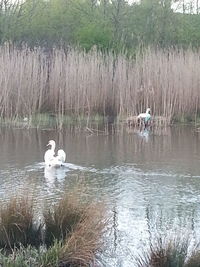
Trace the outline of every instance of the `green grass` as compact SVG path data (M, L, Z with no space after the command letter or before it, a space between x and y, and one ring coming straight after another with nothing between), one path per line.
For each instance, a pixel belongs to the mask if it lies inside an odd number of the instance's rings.
M9 127L26 128L42 128L46 127L51 128L58 128L62 129L64 127L78 126L83 128L89 125L94 124L103 124L105 121L104 117L98 114L95 114L91 116L82 115L76 116L72 114L73 115L59 115L51 113L38 113L30 116L25 117L5 118L0 118L0 124L3 126Z
M0 265L6 267L31 267L29 266L38 267L57 267L59 262L59 257L60 251L62 246L60 242L55 241L55 242L52 247L51 246L48 250L44 248L46 247L41 247L37 249L31 246L26 247L22 246L13 249L12 253L8 254L2 251L1 250L0 257Z
M199 114L196 116L188 114L189 115L175 116L172 118L172 123L175 124L200 124L200 118Z
M84 114L78 115L73 114L65 115L61 115L50 113L38 113L34 114L28 117L0 118L0 124L7 127L30 128L56 128L61 129L64 127L78 127L79 129L83 129L87 127L92 129L93 128L100 127L108 123L109 117L98 114L98 113L88 116ZM200 124L200 116L188 115L174 116L171 120L167 117L159 116L152 115L152 125L157 127L166 126L170 124L194 124L198 127ZM127 121L127 119L132 118L137 116L125 116L120 115L120 116L115 117L113 121L115 125L120 124Z

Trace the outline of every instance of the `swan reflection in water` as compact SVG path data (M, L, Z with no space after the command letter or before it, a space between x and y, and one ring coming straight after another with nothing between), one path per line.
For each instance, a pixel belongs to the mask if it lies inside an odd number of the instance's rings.
M144 129L140 130L142 129L132 128L134 129L127 128L127 132L131 134L135 134L140 138L142 139L140 140L144 140L147 144L150 138L150 134L151 134L149 129L145 128L147 129Z
M63 166L59 168L52 167L46 166L45 165L44 172L44 177L45 177L47 182L51 184L55 182L56 180L61 181L63 181L66 176L66 173L70 170L68 169L64 166Z
M147 142L149 141L149 131L147 128L143 130L138 132L138 135L144 139L146 143Z

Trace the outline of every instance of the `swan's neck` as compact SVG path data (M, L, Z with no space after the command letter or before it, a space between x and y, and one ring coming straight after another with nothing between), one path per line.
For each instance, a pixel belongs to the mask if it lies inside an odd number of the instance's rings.
M52 144L51 147L51 149L54 153L55 149L55 144Z

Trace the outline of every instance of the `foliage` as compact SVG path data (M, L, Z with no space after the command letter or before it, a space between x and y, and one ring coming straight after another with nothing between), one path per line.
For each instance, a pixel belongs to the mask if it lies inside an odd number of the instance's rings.
M163 0L144 0L130 4L125 0L103 0L99 1L93 0L26 0L22 2L17 1L14 3L10 0L6 1L0 0L0 42L10 41L21 45L26 42L30 47L41 46L49 47L64 45L79 46L88 50L94 46L102 50L110 49L117 51L127 50L134 51L140 45L160 47L189 47L187 46L199 47L200 43L200 34L199 23L200 17L197 10L184 7L184 10L178 9L179 10L172 9L172 4L179 1Z

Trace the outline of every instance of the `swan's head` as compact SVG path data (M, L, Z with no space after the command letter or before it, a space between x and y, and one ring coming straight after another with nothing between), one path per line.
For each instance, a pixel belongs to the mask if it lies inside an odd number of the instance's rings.
M55 147L55 141L54 140L50 140L47 145L48 146Z
M146 113L148 114L152 113L151 112L150 108L147 108Z

